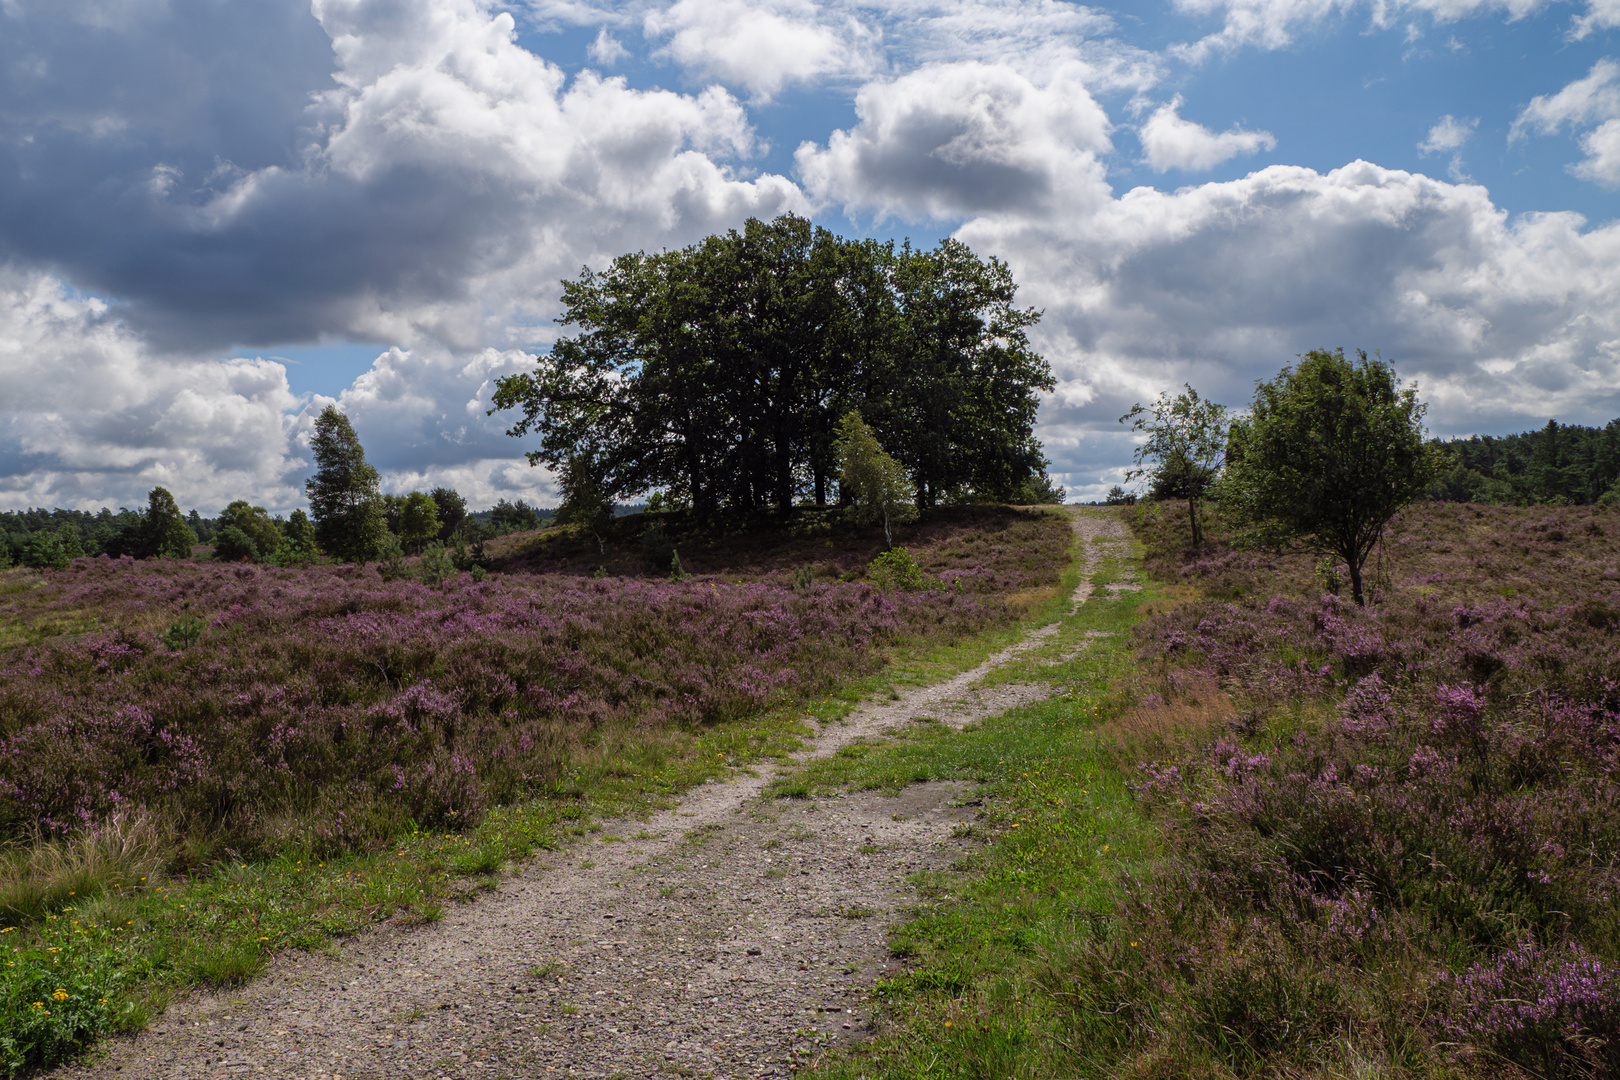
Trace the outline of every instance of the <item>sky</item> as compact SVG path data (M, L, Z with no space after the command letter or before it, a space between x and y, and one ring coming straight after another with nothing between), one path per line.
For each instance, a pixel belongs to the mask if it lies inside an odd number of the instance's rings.
M255 0L0 0L0 508L140 506L154 485L210 516L238 497L283 513L303 504L313 418L334 401L351 418L387 492L454 486L476 507L505 498L555 504L553 481L487 411L496 378L526 369L559 335L560 282L629 250L660 250L791 210L843 235L961 241L1010 264L1023 302L1044 311L1032 338L1058 381L1041 402L1037 432L1070 499L1098 499L1131 463L1122 413L1184 384L1234 408L1307 349L1375 350L1418 386L1433 435L1500 434L1561 422L1602 424L1620 414L1620 0L1170 0L1093 7L1056 0L632 0Z

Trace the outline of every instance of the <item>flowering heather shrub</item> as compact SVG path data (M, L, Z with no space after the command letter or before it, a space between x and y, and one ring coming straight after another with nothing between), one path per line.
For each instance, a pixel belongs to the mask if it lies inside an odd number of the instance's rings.
M559 575L498 575L480 583L462 574L437 587L380 579L374 569L330 567L303 570L82 558L12 608L14 620L90 611L115 629L13 649L0 656L0 836L70 833L126 808L145 808L246 853L296 839L330 852L377 843L412 820L421 825L469 823L497 803L551 790L564 778L570 752L609 728L691 726L719 723L815 694L880 664L885 646L920 637L970 634L1011 615L997 593L1008 582L1026 580L1027 545L1006 546L1007 564L962 566L957 590L884 593L865 583L818 580L799 590L788 572L741 584L723 580L591 579ZM1034 533L1051 581L1061 570L1068 526L1053 518ZM195 636L170 633L181 619L201 619L205 628Z
M1477 962L1458 975L1443 975L1438 983L1451 992L1444 1011L1432 1018L1432 1027L1445 1038L1482 1046L1503 1057L1545 1076L1614 1075L1620 1063L1620 972L1572 944L1554 955L1527 941L1486 961Z
M1137 521L1158 572L1203 588L1204 596L1138 624L1138 644L1170 675L1161 694L1174 696L1174 677L1217 679L1244 719L1236 728L1170 761L1145 765L1138 796L1170 826L1177 857L1142 910L1197 955L1164 975L1200 985L1220 968L1213 940L1255 920L1278 942L1274 966L1345 988L1338 1007L1343 1025L1362 1030L1384 1022L1427 1031L1460 1062L1481 1051L1543 1075L1601 1075L1620 1067L1620 997L1620 593L1614 567L1620 515L1584 507L1523 509L1439 504L1406 510L1368 567L1378 583L1366 609L1321 591L1314 554L1246 551L1219 542L1195 561L1182 554L1173 516Z

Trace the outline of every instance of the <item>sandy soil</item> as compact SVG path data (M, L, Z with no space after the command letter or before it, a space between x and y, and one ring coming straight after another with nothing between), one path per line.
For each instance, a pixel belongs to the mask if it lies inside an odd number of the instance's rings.
M110 1041L90 1060L55 1073L63 1077L189 1078L239 1075L328 1080L395 1077L753 1077L786 1075L828 1041L865 1034L873 982L900 969L885 947L887 931L914 897L906 882L914 871L948 868L966 844L952 829L976 816L969 784L916 784L892 798L869 792L811 800L761 800L764 773L706 785L647 821L611 821L589 842L522 864L498 891L475 903L453 905L435 925L407 928L386 926L343 940L335 955L287 953L247 987L183 999L138 1037ZM1051 692L1044 685L978 685L990 671L1055 634L1055 623L947 681L864 706L809 740L801 761L927 718L958 726L1037 699ZM1124 547L1124 530L1112 516L1075 513L1086 562L1074 605L1090 596L1090 567L1103 548Z

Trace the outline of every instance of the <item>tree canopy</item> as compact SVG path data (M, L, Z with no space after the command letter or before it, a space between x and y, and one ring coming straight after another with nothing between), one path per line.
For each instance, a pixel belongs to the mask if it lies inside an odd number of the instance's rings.
M364 562L375 558L388 534L376 469L367 463L358 437L348 418L334 406L327 406L317 418L311 447L316 459L316 472L306 484L317 541L322 550L340 558Z
M1321 551L1341 557L1348 568L1355 602L1364 605L1363 566L1391 516L1422 493L1432 474L1432 455L1424 445L1424 404L1418 400L1415 386L1401 387L1392 366L1361 351L1353 363L1340 350L1309 352L1271 381L1258 385L1250 416L1231 425L1226 452L1227 465L1219 487L1223 506L1237 521L1261 525L1303 539Z
M787 508L807 493L822 504L838 469L833 446L837 421L854 407L904 467L924 506L966 490L985 497L1014 497L1046 464L1033 433L1038 391L1054 386L1048 367L1026 338L1040 313L1014 306L1016 287L1004 262L980 259L954 239L932 250L842 239L791 214L673 251L628 254L563 284L564 314L558 321L579 331L558 341L531 371L499 379L491 410L518 410L509 435L540 437L528 460L560 470L573 459L585 460L608 501L660 490L705 518L719 509Z

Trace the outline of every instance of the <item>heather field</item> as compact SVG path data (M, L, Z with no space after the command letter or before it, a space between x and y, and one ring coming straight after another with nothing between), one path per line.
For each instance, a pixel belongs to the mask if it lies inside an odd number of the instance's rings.
M138 1025L153 986L231 981L256 971L264 951L401 913L431 919L456 879L488 873L509 856L548 843L600 807L643 807L731 765L790 744L803 704L880 669L894 649L943 646L1008 623L1056 590L1071 538L1066 518L1037 511L967 508L936 511L900 536L923 574L909 583L867 574L882 534L842 527L833 516L808 514L791 530L678 534L692 576L677 581L642 569L637 521L602 539L559 533L504 538L491 548L495 573L386 581L374 566L297 569L166 560L80 559L61 572L10 571L0 576L0 836L9 846L0 877L0 923L13 949L4 989L11 1028L0 1032L0 1069L56 1057L110 1026Z
M1595 509L1422 504L1402 513L1368 567L1373 602L1358 609L1331 566L1303 550L1245 547L1214 521L1209 547L1193 556L1184 508L1154 503L1124 511L1151 579L1144 591L1103 592L1074 617L1095 643L1070 664L1008 677L1050 677L1066 693L957 735L931 735L823 769L824 782L863 786L955 777L979 781L985 846L951 875L918 880L923 902L892 940L913 967L879 988L887 1023L874 1042L833 1056L817 1075L831 1077L1600 1077L1620 1075L1620 513ZM1104 561L1099 586L1126 571Z
M1158 573L1201 595L1139 624L1136 635L1154 678L1133 711L1136 723L1208 716L1212 697L1229 717L1190 751L1147 766L1138 794L1169 836L1171 860L1131 894L1149 946L1094 994L1098 1003L1130 989L1167 988L1184 1002L1174 1023L1233 1068L1359 1061L1393 1071L1596 1077L1620 1071L1620 630L1620 514L1590 507L1526 509L1431 503L1404 512L1370 566L1377 578L1373 603L1361 610L1334 593L1336 576L1308 555L1221 547L1194 559L1184 555L1177 517L1151 507L1134 515ZM1134 1021L1147 1036L1163 1022L1140 1013Z

